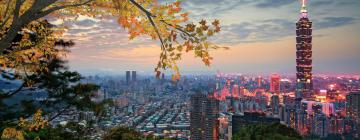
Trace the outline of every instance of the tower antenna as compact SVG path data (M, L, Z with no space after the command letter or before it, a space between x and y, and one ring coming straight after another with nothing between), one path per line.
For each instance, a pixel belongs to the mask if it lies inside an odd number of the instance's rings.
M302 7L306 7L306 0L302 0Z
M301 17L307 17L307 13L306 2L308 1L304 0L300 0L302 1L302 6L300 12L301 13Z

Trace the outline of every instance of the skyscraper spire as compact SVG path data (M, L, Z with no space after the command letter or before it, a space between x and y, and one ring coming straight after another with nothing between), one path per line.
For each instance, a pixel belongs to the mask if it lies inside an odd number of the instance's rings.
M302 0L302 7L306 7L306 0Z
M301 0L302 2L302 6L300 12L301 12L300 15L302 18L306 18L307 16L306 2L306 0Z

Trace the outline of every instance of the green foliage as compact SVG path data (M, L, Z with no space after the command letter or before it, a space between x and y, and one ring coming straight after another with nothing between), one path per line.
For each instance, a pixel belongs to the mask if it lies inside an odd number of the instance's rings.
M103 140L173 140L169 138L158 138L153 136L149 136L145 137L143 136L138 132L133 129L124 127L116 127L107 132L103 138Z
M74 44L72 43L59 43L59 38L51 25L44 21L34 22L26 27L29 32L24 32L18 36L16 41L14 41L12 47L6 50L0 57L0 64L4 66L0 68L0 73L2 77L10 81L21 81L19 88L13 91L5 92L0 91L0 132L7 127L13 127L17 125L15 122L21 117L26 118L32 116L40 107L50 121L63 113L70 108L76 108L80 110L88 110L95 111L98 115L102 110L105 102L94 102L92 99L99 87L93 84L81 84L80 81L82 78L80 74L76 72L69 71L66 66L66 62L61 59L62 55L67 53L69 48L66 44ZM34 100L35 96L40 96L45 100ZM10 102L14 104L5 104L5 102ZM31 43L20 43L25 41Z
M112 129L105 135L103 139L106 140L141 140L142 137L141 134L132 129L127 128L123 127L118 127L113 129Z
M293 129L280 124L274 124L272 125L251 125L243 127L241 130L233 135L233 140L300 140L301 138L301 136Z
M69 122L66 126L60 126L60 125L54 128L53 128L49 126L44 128L37 131L25 131L25 138L28 139L34 139L38 137L39 138L42 140L81 140L90 139L86 137L87 132L89 128L90 127L85 127L80 125L77 123L73 122Z

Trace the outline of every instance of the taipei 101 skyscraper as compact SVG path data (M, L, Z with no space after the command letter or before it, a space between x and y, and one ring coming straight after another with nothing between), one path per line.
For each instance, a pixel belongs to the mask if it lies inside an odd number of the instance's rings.
M297 67L296 65L297 73L296 75L297 79L297 85L296 98L301 100L303 98L307 99L311 99L312 97L313 86L312 75L312 23L309 19L308 17L308 13L306 7L306 0L302 0L302 5L300 13L300 18L298 22L296 24L296 51L296 61Z

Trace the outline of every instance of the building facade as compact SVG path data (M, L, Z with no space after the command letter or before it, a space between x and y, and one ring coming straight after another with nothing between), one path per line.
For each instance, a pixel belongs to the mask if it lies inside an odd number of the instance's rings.
M130 84L131 71L130 73L130 71L126 71L126 84Z
M219 136L219 120L218 122L219 114L219 101L215 98L201 93L197 93L191 96L190 122L191 140L217 140Z
M137 77L136 71L132 71L132 82L135 82L136 81L136 77Z
M350 92L346 97L346 110L347 116L353 119L358 123L360 123L360 92Z

